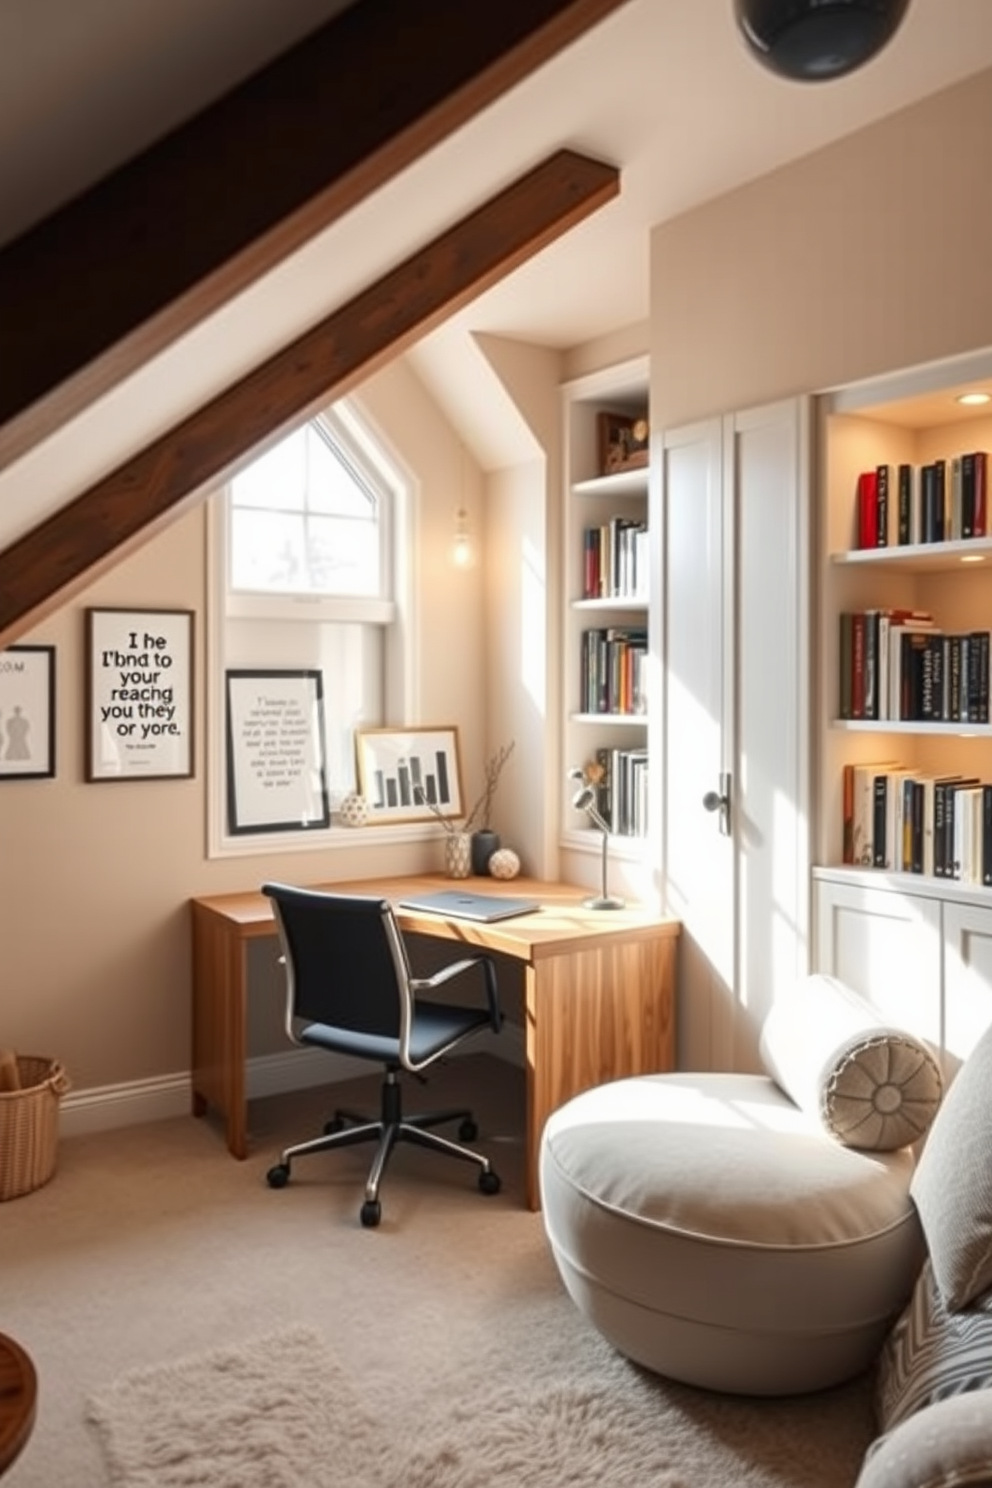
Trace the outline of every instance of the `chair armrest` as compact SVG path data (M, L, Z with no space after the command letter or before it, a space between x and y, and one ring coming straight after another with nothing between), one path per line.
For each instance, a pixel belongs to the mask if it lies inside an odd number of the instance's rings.
M478 954L446 965L429 977L412 979L409 985L415 996L432 990L479 965L483 967L491 1025L494 1031L499 1032L503 1022L498 995L498 984L495 962L490 955Z
M957 1488L962 1485L985 1488L992 1484L992 1388L974 1390L934 1402L905 1419L869 1449L855 1488Z

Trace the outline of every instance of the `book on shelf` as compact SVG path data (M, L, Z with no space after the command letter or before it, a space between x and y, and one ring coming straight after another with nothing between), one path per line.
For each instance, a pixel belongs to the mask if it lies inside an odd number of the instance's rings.
M980 538L992 535L992 523L987 492L988 458L987 451L966 451L915 466L905 461L893 466L885 462L858 474L855 501L855 546L860 549L880 548Z
M647 530L645 523L615 516L601 525L586 527L583 531L583 559L582 598L646 599L648 563Z
M888 761L844 765L842 789L843 806L842 861L851 865L958 881L971 886L992 886L992 784L976 776L936 775Z
M621 748L601 747L596 750L596 759L600 769L600 779L597 789L597 806L611 833L615 835L640 837L647 836L648 780L648 751L644 748Z
M647 630L641 627L598 627L584 630L581 635L579 705L583 713L622 714L642 714L646 712L646 678Z

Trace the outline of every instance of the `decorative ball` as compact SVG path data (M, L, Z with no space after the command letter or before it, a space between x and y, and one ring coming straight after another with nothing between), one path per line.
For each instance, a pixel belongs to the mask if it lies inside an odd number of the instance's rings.
M508 848L500 848L489 857L488 864L488 872L493 878L507 880L516 877L520 871L520 859L514 851Z
M365 797L357 793L353 792L344 796L339 804L337 813L341 825L349 827L361 827L368 821L369 813L369 805Z

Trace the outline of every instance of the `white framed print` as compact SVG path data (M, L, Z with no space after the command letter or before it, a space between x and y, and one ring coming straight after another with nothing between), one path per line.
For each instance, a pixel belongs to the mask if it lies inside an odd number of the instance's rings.
M368 824L400 823L440 818L458 818L464 814L457 729L453 727L422 727L408 729L382 728L359 730L356 734L356 760L359 789L369 806Z

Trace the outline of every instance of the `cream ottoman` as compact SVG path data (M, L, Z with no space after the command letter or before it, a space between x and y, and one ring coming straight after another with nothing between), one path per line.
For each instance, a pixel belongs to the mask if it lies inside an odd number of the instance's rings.
M784 1395L823 1388L853 1376L870 1364L912 1289L925 1255L921 1227L908 1191L915 1163L911 1148L862 1150L848 1145L831 1130L825 1092L831 1091L836 1120L884 1145L932 1120L940 1097L940 1072L928 1048L899 1031L880 1034L876 1025L871 1038L847 1036L812 1080L808 1046L792 1059L791 1072L819 1090L816 1109L801 1107L780 1085L789 1082L782 1041L765 1040L764 1053L778 1076L739 1074L663 1074L616 1081L582 1093L550 1116L541 1139L540 1180L546 1234L565 1286L588 1320L621 1352L650 1369L693 1385L755 1395ZM845 999L847 989L807 979L795 1026L815 1029L817 999ZM867 1122L858 1101L878 1116Z

